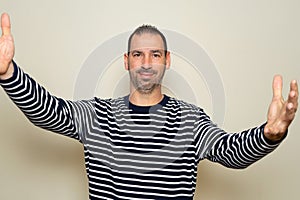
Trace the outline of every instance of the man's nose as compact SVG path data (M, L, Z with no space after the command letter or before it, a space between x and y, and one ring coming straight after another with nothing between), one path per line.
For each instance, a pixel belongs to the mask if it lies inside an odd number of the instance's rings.
M152 62L151 56L148 54L147 53L144 57L143 62L143 67L147 69L147 68L151 68Z

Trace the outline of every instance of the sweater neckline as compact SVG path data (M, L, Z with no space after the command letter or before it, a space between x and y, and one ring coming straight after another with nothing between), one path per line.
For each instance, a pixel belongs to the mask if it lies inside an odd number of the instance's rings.
M135 112L147 113L155 111L162 107L166 105L170 98L169 96L165 95L163 96L162 100L158 103L154 105L150 106L142 106L136 105L130 102L129 97L129 95L128 95L124 97L124 101L126 105L127 105L129 109Z

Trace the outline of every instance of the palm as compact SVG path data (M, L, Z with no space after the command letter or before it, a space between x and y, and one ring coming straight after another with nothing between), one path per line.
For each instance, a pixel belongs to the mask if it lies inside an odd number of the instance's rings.
M1 75L6 73L11 62L13 58L14 54L14 43L13 38L10 31L10 22L9 17L5 12L1 17L1 23L2 35L0 39L0 75Z
M268 115L268 122L270 123L274 123L276 120L280 115L280 113L281 113L284 106L284 102L281 98L280 100L273 100L270 105Z

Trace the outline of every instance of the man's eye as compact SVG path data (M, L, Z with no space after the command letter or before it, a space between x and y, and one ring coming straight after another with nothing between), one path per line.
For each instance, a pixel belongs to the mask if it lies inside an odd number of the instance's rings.
M153 54L153 57L157 58L161 57L161 55L157 53L158 54Z
M134 52L133 57L138 57L142 54L138 53L135 53Z

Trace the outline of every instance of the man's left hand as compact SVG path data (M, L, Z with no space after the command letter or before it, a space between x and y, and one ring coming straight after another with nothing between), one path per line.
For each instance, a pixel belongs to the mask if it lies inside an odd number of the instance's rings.
M282 96L282 77L279 75L275 75L273 81L273 96L272 101L269 107L268 114L268 118L267 123L264 129L264 135L270 140L275 142L281 140L287 132L287 130L294 118L297 110L298 104L298 97L299 93L298 90L298 86L296 80L291 81L290 85L290 89L287 101L285 101Z

